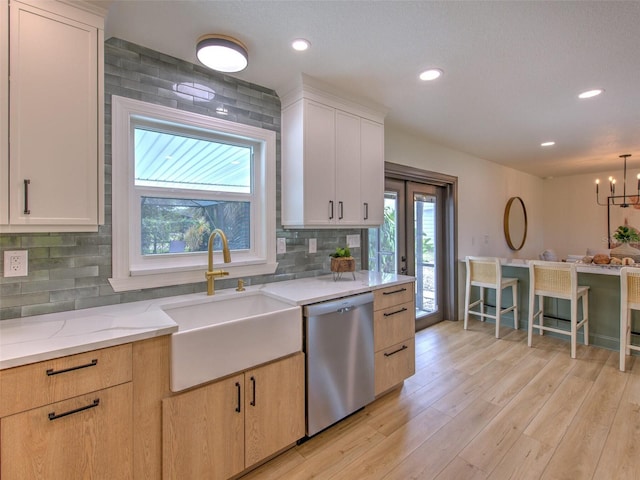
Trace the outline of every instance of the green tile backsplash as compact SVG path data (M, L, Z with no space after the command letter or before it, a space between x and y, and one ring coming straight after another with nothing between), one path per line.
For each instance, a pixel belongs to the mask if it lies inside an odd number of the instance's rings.
M276 131L277 137L277 208L278 236L287 238L287 254L277 255L279 266L276 274L246 278L247 285L313 276L329 272L329 255L337 246L346 244L346 235L361 232L356 230L283 230L280 225L280 100L274 90L248 83L119 39L111 38L105 42L105 224L95 233L0 234L0 273L2 268L4 250L27 249L29 253L29 277L0 278L0 320L40 314L65 311L205 291L206 282L200 283L120 293L114 293L108 282L111 272L111 95L117 95L216 117L216 108L224 107L228 112L224 119ZM309 255L307 244L309 238L317 238L317 253ZM216 289L235 286L235 280L216 280ZM175 84L181 85L176 91Z

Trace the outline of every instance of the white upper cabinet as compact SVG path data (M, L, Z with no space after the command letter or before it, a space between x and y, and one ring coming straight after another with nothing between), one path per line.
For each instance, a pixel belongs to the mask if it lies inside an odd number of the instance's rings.
M103 222L103 17L68 4L49 0L21 2L11 0L9 6L9 94L8 160L3 161L0 179L8 181L7 197L0 198L0 232L79 231L96 231L99 224ZM7 89L3 83L3 96ZM3 49L6 56L6 44Z
M282 223L284 227L299 228L355 228L381 225L383 219L384 187L384 114L331 93L317 88L318 83L303 75L303 83L282 97Z

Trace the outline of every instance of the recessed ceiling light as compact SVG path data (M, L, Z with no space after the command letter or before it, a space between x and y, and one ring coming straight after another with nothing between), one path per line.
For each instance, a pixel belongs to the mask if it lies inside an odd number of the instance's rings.
M599 95L603 93L605 89L593 89L581 93L577 96L581 99L591 98Z
M544 147L554 146L555 144L555 142L553 141L547 141L549 142L545 142L541 143L541 146Z
M292 48L297 51L303 51L307 50L310 46L310 42L308 40L304 39L297 39L292 42Z
M433 69L429 69L420 73L419 78L424 81L429 81L434 80L438 78L443 75L443 71L440 69L435 68Z

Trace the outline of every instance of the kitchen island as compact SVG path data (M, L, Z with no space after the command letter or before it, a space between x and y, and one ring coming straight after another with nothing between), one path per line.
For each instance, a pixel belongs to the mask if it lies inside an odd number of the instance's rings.
M620 294L620 266L577 264L578 278L578 284L590 287L589 296L589 343L599 347L615 350L619 350ZM502 264L502 274L506 277L518 278L519 325L521 329L527 329L528 325L529 303L529 268L527 260L515 260L503 259ZM544 298L545 323L562 329L568 329L570 315L569 302L561 299ZM495 299L493 292L489 289L487 299L488 304L494 305ZM509 313L504 316L505 325L512 325L513 314ZM583 343L582 330L578 334L578 343ZM473 289L471 295L478 295L477 289ZM566 339L566 336L558 335L559 338ZM635 321L632 325L632 331L638 331L633 329ZM551 332L547 335L556 335Z

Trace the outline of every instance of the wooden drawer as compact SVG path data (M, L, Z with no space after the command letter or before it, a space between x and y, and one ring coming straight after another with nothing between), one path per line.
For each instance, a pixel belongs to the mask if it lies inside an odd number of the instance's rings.
M0 454L3 460L0 466L2 480L20 480L24 479L45 480L80 478L127 480L132 479L132 384L131 382L5 417L0 420L1 432Z
M0 417L23 411L130 381L132 377L132 350L131 343L45 361L0 371Z
M406 303L414 300L414 286L413 282L379 289L374 291L374 310L386 309L391 306Z
M382 310L376 310L374 313L374 351L378 351L400 342L403 340L413 337L415 332L415 310L413 301L398 305L394 305Z
M399 384L405 379L411 376L415 373L415 346L414 337L407 340L380 351L375 354L375 394L376 396Z

